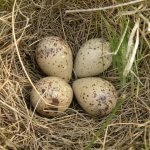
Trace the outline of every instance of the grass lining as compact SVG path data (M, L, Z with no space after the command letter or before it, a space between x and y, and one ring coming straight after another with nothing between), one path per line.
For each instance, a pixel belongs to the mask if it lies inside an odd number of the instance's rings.
M118 4L117 0L110 2L97 0L84 2L76 0L60 0L56 1L40 0L36 1L32 0L17 0L16 6L7 2L4 8L1 4L0 21L0 64L1 68L0 83L0 148L3 149L84 149L91 141L91 136L98 134L96 138L101 142L96 141L93 148L118 149L136 149L138 148L145 149L149 147L149 132L148 127L150 123L146 121L149 119L149 88L150 80L149 75L150 69L149 40L149 35L147 31L147 23L141 17L140 30L140 52L138 49L137 58L132 68L139 80L132 74L127 78L125 83L123 78L120 86L120 77L125 66L121 59L117 60L118 64L121 62L123 67L120 66L119 74L116 67L111 68L99 76L112 82L120 93L123 85L126 85L126 99L120 102L104 123L104 118L93 118L89 116L80 108L78 104L74 101L70 109L62 115L52 118L45 118L33 113L29 98L29 93L31 89L31 84L26 75L31 79L33 83L45 76L40 70L37 65L34 56L36 45L41 38L50 35L57 35L67 40L72 49L74 56L75 56L81 44L88 39L96 37L103 37L111 41L109 37L112 37L112 47L117 47L126 28L127 21L120 22L119 14L123 14L123 17L129 19L129 26L122 43L116 56L124 58L124 52L126 45L130 32L134 25L135 21L141 13L147 20L149 15L148 7L150 2L144 1L134 5L126 6L122 9L116 8L94 13L90 12L83 13L65 14L66 10L95 8L100 7L104 8L111 5ZM104 132L109 123L109 128L106 135ZM124 102L120 109L116 111L123 101ZM134 124L142 125L142 129L140 126L134 126ZM15 41L11 38L15 36ZM23 73L25 69L27 74ZM113 114L117 111L116 116ZM112 31L116 31L115 35ZM144 85L142 86L139 81ZM30 125L30 119L32 122Z

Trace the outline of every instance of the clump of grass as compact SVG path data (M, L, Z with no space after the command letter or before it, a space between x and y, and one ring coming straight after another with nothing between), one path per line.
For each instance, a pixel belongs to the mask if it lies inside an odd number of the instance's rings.
M128 23L127 18L124 18L120 19L119 23L119 27L118 27L120 31L120 32L117 31L118 29L117 30L113 27L109 25L109 28L108 25L108 21L106 25L109 35L109 39L111 47L113 59L113 63L114 67L117 67L120 78L120 83L122 87L125 86L126 82L126 78L123 74L127 61L126 56L126 54L128 42L129 35L128 37L129 31L129 21ZM106 18L105 21L106 23Z
M11 11L14 1L15 0L0 0L0 10L3 11L7 11L5 10L10 11Z
M137 75L136 74L138 73L138 69L136 61L136 59L133 61L135 61L135 65L131 68L132 70L133 68L134 72L131 70L133 72L127 76L127 75L124 74L126 68L129 60L128 60L127 56L128 52L128 48L129 42L132 42L129 39L130 32L133 27L133 23L130 19L130 23L128 17L124 16L120 19L119 20L119 26L116 28L109 23L109 19L108 21L102 14L101 16L102 20L106 27L106 29L108 34L108 38L110 42L111 46L112 53L113 59L113 64L115 68L116 66L120 77L120 81L121 87L125 87L127 83L127 81L129 82L130 80L131 84L131 91L132 95L134 92L135 86L136 88L136 95L138 95L139 89L140 88L139 83L139 79ZM96 133L96 134L92 140L87 146L86 149L90 149L95 142L97 141L99 136L101 135L111 122L112 121L115 114L122 104L124 103L125 97L118 100L117 104L115 108L106 119L102 126ZM131 54L133 50L133 46L131 44L130 53ZM135 79L136 76L136 81ZM119 32L118 30L119 28Z

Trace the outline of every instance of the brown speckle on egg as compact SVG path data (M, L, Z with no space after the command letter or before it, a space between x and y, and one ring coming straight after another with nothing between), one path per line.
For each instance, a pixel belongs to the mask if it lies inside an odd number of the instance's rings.
M58 111L58 107L56 106L59 106L59 100L56 98L52 98L52 103L51 104L52 106L50 108L51 110Z

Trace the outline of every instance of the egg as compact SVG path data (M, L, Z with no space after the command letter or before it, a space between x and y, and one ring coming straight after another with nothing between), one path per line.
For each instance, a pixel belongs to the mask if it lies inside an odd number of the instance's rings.
M101 38L94 38L89 40L82 45L77 54L75 59L74 70L77 77L86 77L95 76L105 71L110 66L112 62L112 58L110 48L110 43L105 40Z
M47 117L54 116L55 116L63 112L68 109L72 101L73 96L73 92L71 86L64 80L60 78L56 77L47 77L40 79L35 85L37 91L33 88L30 96L31 102L36 111L42 115Z
M104 116L110 113L115 106L117 101L117 94L114 86L109 82L103 79L95 77L88 77L86 78L82 78L77 80L73 82L73 90L77 100L80 105L85 111L91 115L96 116Z
M37 49L35 53L36 57L36 60L39 66L44 73L50 76L54 76L59 77L67 81L67 83L70 79L72 74L73 62L72 53L71 49L65 40L61 39L60 37L54 36L50 36L42 39L39 43Z

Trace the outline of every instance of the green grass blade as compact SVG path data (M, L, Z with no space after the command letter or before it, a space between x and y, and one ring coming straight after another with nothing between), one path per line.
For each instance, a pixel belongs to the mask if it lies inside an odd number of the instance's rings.
M106 119L106 120L102 125L100 129L98 130L96 134L91 141L85 148L85 150L90 150L91 146L94 144L97 139L97 137L99 137L104 131L111 122L113 118L114 118L116 113L119 109L123 103L124 102L124 98L120 98L117 103L115 108L113 110L108 116Z

